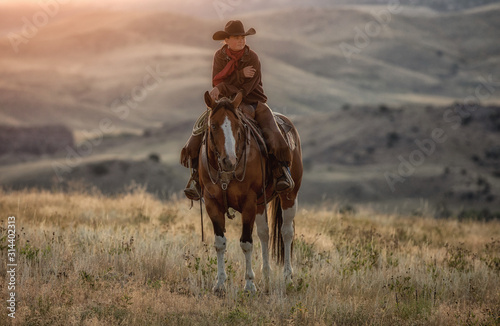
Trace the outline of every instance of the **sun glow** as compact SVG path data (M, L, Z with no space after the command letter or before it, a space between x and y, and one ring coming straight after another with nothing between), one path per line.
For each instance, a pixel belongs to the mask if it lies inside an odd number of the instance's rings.
M197 0L188 1L182 0L146 0L142 1L138 0L108 0L104 1L98 0L0 0L0 5L5 5L21 7L22 6L32 6L36 5L41 7L48 6L55 6L57 5L62 6L69 5L79 7L84 7L89 5L98 7L122 9L132 8L136 9L140 8L147 9L166 9L171 8L175 9L176 7L185 6L187 3L194 6Z

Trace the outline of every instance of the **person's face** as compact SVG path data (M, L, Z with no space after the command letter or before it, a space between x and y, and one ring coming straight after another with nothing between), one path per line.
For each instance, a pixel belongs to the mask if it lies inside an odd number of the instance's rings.
M229 48L234 51L239 51L243 49L245 47L246 43L246 37L244 36L229 36L231 37L225 39L225 41Z

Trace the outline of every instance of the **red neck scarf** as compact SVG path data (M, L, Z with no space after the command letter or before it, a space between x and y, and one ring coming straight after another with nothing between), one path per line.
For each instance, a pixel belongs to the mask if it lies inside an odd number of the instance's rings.
M226 52L226 53L231 59L223 69L213 78L213 82L214 86L216 86L220 83L222 82L234 72L238 66L238 62L242 57L245 51L245 49L239 50L241 51L234 51L227 47Z

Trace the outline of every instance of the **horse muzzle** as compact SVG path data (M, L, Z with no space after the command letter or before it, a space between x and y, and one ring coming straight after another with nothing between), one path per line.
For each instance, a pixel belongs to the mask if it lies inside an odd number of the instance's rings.
M237 160L236 159L236 158L225 157L220 159L220 165L223 171L226 172L231 172L235 170Z

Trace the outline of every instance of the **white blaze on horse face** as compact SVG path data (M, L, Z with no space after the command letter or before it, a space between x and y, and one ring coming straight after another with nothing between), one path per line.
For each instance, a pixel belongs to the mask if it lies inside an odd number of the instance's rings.
M231 164L235 165L237 160L236 153L236 141L233 132L231 122L227 116L226 115L224 122L221 126L224 134L225 140L225 149L227 157L231 163Z

